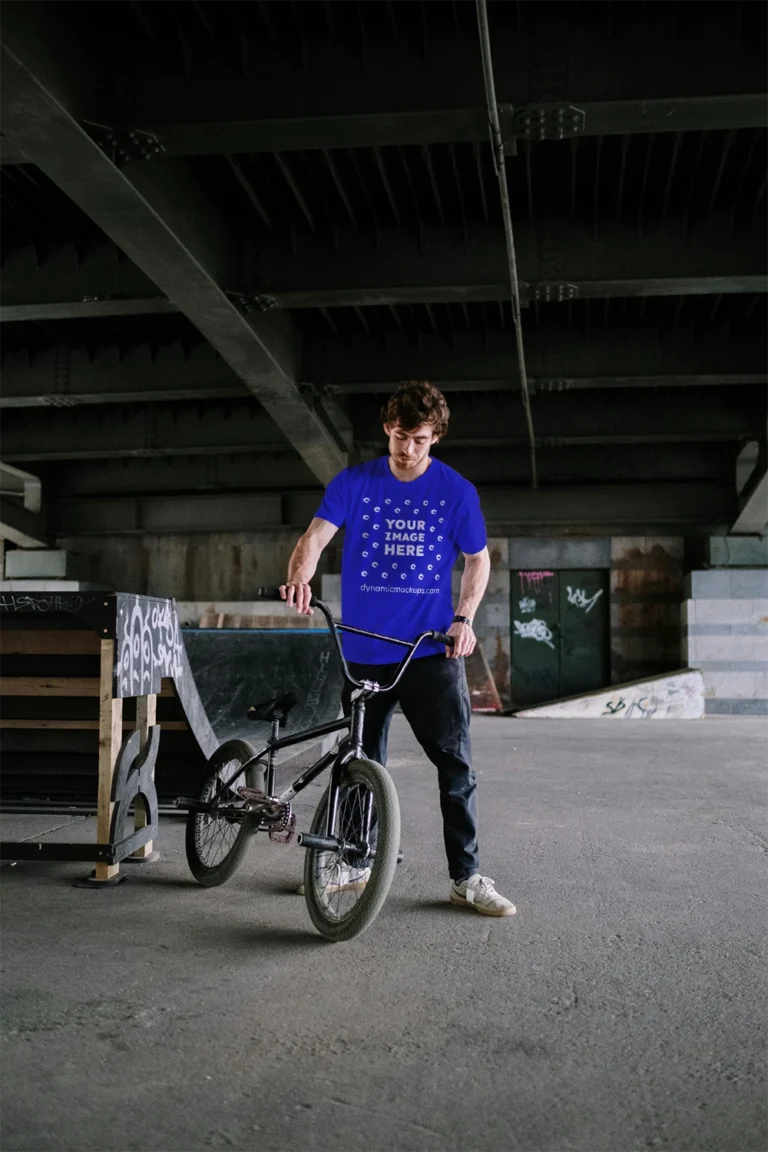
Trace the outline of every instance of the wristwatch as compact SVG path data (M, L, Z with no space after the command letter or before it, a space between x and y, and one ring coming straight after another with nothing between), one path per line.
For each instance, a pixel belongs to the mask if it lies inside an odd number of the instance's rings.
M462 623L467 624L472 629L472 620L466 616L460 615L455 615L453 618L452 623Z

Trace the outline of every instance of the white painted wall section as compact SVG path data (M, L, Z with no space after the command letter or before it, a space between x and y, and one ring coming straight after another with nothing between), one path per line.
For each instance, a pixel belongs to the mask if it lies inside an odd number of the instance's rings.
M704 682L701 672L690 669L623 684L560 700L517 712L515 717L524 718L600 719L617 720L701 719L704 715Z

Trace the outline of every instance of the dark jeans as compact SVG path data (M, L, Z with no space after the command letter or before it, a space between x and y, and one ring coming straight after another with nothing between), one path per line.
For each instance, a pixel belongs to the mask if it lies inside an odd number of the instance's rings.
M449 873L454 882L465 879L479 870L477 837L476 778L471 765L471 751L469 730L471 707L463 659L449 659L441 654L413 660L395 692L375 696L366 702L363 745L367 757L386 765L388 735L392 714L398 701L413 732L425 753L438 770L438 782ZM350 663L350 671L357 680L370 679L386 685L393 677L396 665ZM344 697L345 712L349 706L351 689L345 686Z

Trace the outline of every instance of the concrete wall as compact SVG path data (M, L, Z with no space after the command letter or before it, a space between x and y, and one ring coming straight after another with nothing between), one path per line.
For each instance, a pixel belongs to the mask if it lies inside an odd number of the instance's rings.
M684 541L681 537L547 538L514 537L509 539L491 538L488 543L493 567L488 592L475 620L476 630L506 707L510 702L510 572L522 570L610 569L611 590L610 623L611 649L611 683L615 684L674 671L682 666L679 608L683 595L683 567ZM458 594L461 563L454 574L454 593Z
M686 599L682 605L683 653L688 666L702 670L705 686L705 709L707 714L733 714L768 715L768 570L732 568L690 572L685 581Z
M299 534L292 529L283 531L99 537L60 540L60 547L79 555L85 579L127 592L173 598L183 601L250 601L259 587L277 585L284 580L289 560ZM319 573L339 570L340 550L335 539L324 554Z
M682 540L675 538L558 538L518 537L489 539L492 569L488 590L474 624L505 707L510 703L510 571L523 570L611 569L611 683L618 683L681 668L679 606L682 599ZM194 612L206 617L218 613L222 618L236 615L234 604L250 602L258 587L276 585L283 580L298 535L294 530L264 532L94 537L61 540L59 546L79 555L84 579L125 591L169 597L194 604ZM342 539L340 533L323 555L318 574L319 578L340 572ZM454 591L458 595L461 561L454 575ZM250 606L245 616L257 610Z
M490 538L488 543L492 567L488 588L474 622L475 633L482 647L504 707L508 707L510 703L510 585L509 540L505 538ZM454 605L457 603L464 560L460 560L453 574Z
M611 541L611 682L617 684L657 675L680 668L682 663L679 607L683 597L683 571L684 541L682 537L613 537Z

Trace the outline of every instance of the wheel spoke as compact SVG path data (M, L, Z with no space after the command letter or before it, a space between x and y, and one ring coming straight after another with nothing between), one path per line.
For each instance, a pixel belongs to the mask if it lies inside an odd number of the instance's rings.
M195 840L200 861L204 867L215 868L223 862L232 850L242 827L242 822L221 816L214 812L198 812L195 822ZM233 760L221 766L207 784L201 799L205 803L218 793L239 770L240 762ZM226 788L218 797L217 804L231 807L238 804L238 797L233 790Z
M358 888L345 888L344 883L354 882L356 873L369 866L376 867L375 858L359 859L356 854L350 859L350 854L344 850L331 851L309 850L313 854L312 881L317 900L332 920L341 921L350 915L364 891L364 887ZM364 836L366 797L370 795L372 806L372 820L375 821L375 797L366 784L356 783L341 786L339 794L337 825L333 832L340 840L348 842L360 842Z

